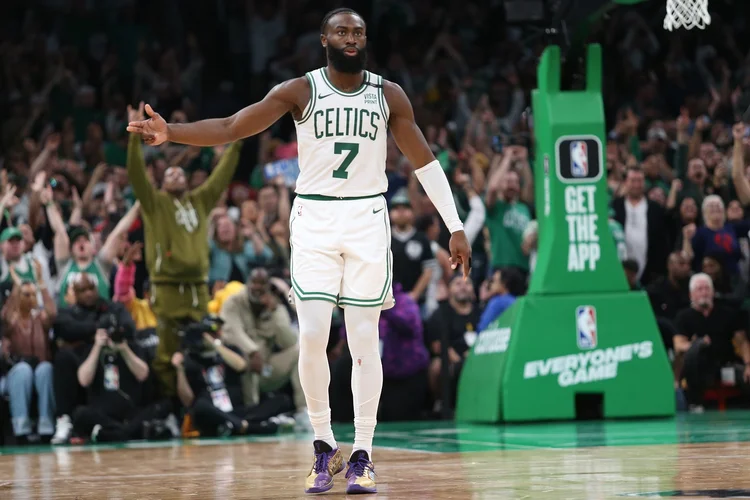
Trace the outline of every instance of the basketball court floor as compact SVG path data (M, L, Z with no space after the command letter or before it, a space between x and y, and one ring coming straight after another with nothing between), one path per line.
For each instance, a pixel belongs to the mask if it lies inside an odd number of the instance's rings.
M750 411L678 416L669 420L625 421L484 426L437 422L379 425L373 454L379 479L380 494L361 498L409 500L426 499L532 499L547 500L581 499L592 500L639 498L750 498ZM274 437L71 447L0 448L0 500L42 499L149 499L273 499L306 498L302 493L303 477L312 463L310 436L287 434ZM335 429L346 455L351 451L354 430L349 426ZM337 485L324 497L345 499L343 475L339 475Z

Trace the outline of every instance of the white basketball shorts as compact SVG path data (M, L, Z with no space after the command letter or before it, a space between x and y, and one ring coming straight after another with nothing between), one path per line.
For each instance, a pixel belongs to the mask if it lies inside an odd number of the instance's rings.
M385 197L379 196L357 199L327 199L297 195L290 216L291 266L292 291L289 298L293 300L322 300L332 302L341 306L378 307L385 309L393 308L391 234L389 216Z

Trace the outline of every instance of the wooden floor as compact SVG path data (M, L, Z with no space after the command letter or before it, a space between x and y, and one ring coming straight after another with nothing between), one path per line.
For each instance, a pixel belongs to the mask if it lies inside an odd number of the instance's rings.
M511 426L467 426L458 423L380 425L374 455L381 499L535 499L539 500L641 498L750 498L750 412L681 417L675 420L586 424L559 424ZM253 440L209 440L167 443L134 443L110 446L0 449L0 500L38 499L274 499L301 498L303 480L312 460L309 436L285 435ZM345 498L343 476L339 474L336 486L325 497ZM351 428L335 430L345 440L351 437ZM342 447L347 454L352 448L342 442Z

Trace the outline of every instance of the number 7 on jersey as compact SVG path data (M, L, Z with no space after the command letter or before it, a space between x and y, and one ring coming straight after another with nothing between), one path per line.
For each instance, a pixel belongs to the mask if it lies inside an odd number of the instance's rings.
M334 178L347 179L348 175L347 169L358 154L359 150L359 144L357 143L336 142L334 145L334 153L339 155L345 152L347 153L340 166L340 167L333 171L332 175Z

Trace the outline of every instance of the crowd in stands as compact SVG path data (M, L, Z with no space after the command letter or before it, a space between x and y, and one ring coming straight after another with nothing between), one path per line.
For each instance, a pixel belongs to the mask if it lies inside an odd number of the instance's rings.
M322 15L338 1L166 1L156 7L139 0L120 0L99 8L88 2L49 0L32 9L22 2L8 1L0 18L0 215L0 286L2 294L2 392L14 442L149 439L177 436L275 432L280 426L304 426L307 419L296 369L297 345L294 309L285 298L290 289L288 216L298 166L293 123L289 116L259 136L243 142L237 173L209 215L209 312L224 321L186 324L182 345L171 359L179 398L164 397L152 369L158 338L145 251L142 208L128 179L127 105L146 101L172 123L228 115L263 96L274 84L325 64L318 31ZM446 350L453 395L461 366L476 338L522 295L535 266L536 234L530 92L536 85L536 66L546 41L532 31L503 23L502 1L397 1L349 3L368 20L369 69L402 86L412 101L418 123L449 178L474 253L471 280L457 279L448 262L448 231L412 173L413 169L389 138L387 163L396 307L381 314L380 327L384 380L379 420L409 420L430 417L443 402L441 353ZM699 410L704 390L730 378L739 386L750 381L747 304L750 228L745 208L750 204L750 126L740 122L750 102L750 58L746 40L735 36L744 26L743 16L715 17L706 32L663 33L651 12L624 7L593 28L590 39L603 44L608 140L606 148L607 181L612 201L610 226L632 289L647 291L675 369L675 386ZM191 189L205 185L227 148L202 148L168 144L142 148L149 180L160 187L170 166L183 166ZM342 315L336 311L329 346L332 416L337 421L351 420L350 363Z

